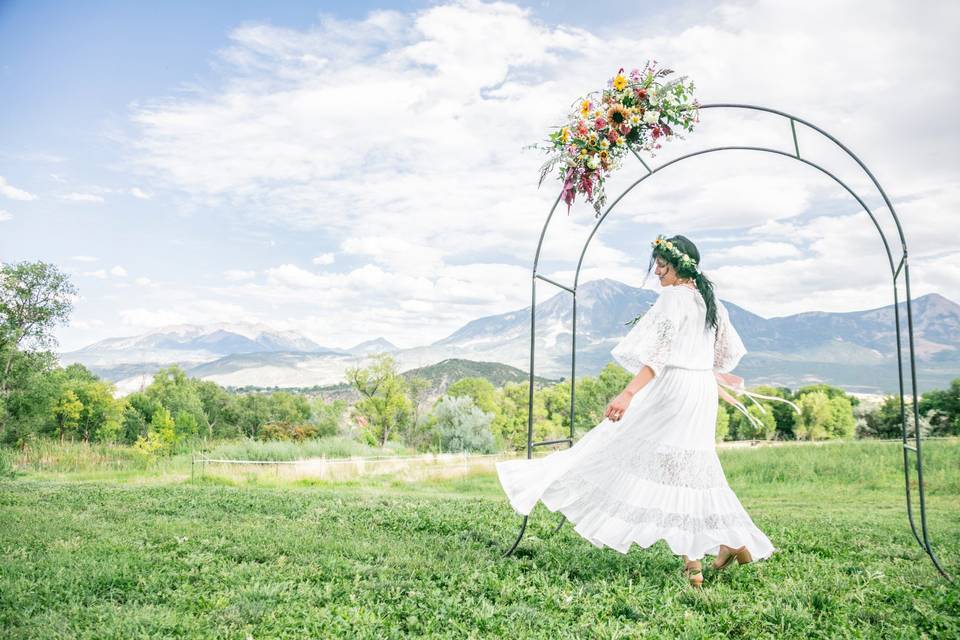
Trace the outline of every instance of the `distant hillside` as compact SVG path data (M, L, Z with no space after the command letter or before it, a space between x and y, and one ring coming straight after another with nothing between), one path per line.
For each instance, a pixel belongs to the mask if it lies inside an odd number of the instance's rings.
M493 362L479 362L453 358L431 365L404 371L400 374L407 380L417 377L426 378L429 382L429 390L426 395L428 400L432 401L442 395L451 384L463 378L474 377L487 379L497 389L508 383L523 383L528 381L528 373L511 366ZM321 397L328 401L335 399L343 399L349 402L354 402L359 399L358 393L346 381L331 385L320 385L295 389L300 392ZM534 380L536 388L556 383L560 380L535 376ZM265 391L274 389L250 385L239 388L240 391Z
M222 324L200 327L189 325L163 328L138 337L109 339L61 357L63 364L79 361L127 392L148 383L150 374L164 364L179 363L192 375L232 387L323 388L340 382L347 367L362 365L371 354L390 352L401 371L420 369L437 373L437 388L442 387L442 377L458 375L455 362L470 362L470 370L482 363L522 372L530 365L530 306L472 320L438 341L402 350L383 338L362 342L348 349L327 349L294 332L277 332L264 325ZM752 384L767 383L791 388L820 381L864 393L891 393L897 390L896 346L892 305L853 313L809 312L766 319L730 302L724 302L749 351L736 370ZM610 278L581 283L577 293L577 377L595 375L611 360L610 351L630 328L625 323L651 306L659 295L656 291L632 287ZM945 387L960 374L960 305L939 294L928 294L912 301L919 386L921 391ZM558 292L537 304L535 324L535 374L554 379L570 377L572 306L569 292ZM906 347L906 303L900 303L904 343ZM494 372L481 372L485 377L498 378Z

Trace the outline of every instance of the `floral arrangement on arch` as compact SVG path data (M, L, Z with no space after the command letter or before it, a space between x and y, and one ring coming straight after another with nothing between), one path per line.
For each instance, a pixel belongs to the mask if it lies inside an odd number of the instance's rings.
M559 167L559 179L563 182L562 197L569 210L579 192L591 203L598 217L606 201L604 179L619 167L627 152L641 150L652 152L662 147L662 141L678 136L677 130L692 131L694 123L698 122L698 103L693 96L694 84L683 77L665 80L673 71L669 69L657 69L657 61L647 63L643 69L634 69L625 75L623 68L609 81L606 89L592 92L576 102L567 123L549 134L549 144L538 147L553 154L541 168L539 185L555 167Z

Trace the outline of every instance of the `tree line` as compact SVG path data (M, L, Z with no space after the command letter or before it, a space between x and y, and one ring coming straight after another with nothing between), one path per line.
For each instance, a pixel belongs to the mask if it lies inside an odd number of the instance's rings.
M76 290L56 267L39 261L0 265L0 444L26 446L33 437L126 444L149 456L185 450L203 441L238 438L297 441L343 434L378 447L396 441L421 451L469 451L489 453L526 447L529 395L529 381L495 387L487 378L461 378L432 399L429 381L420 377L404 378L390 354L377 354L368 366L347 368L345 378L359 399L352 404L283 391L239 393L189 376L177 365L160 369L147 387L119 399L113 386L78 363L61 368L51 350L53 327L68 320ZM716 440L753 439L813 440L860 437L900 437L900 400L890 395L878 406L865 411L858 399L833 386L820 384L797 388L760 386L754 391L791 400L800 408L799 415L787 404L762 400L748 406L758 425L721 401L717 413ZM607 403L628 384L632 374L611 362L596 376L577 379L574 409L574 435L578 437L601 422ZM565 437L570 433L570 381L533 389L533 427L535 440ZM920 398L920 428L923 435L960 435L960 377L947 389L928 392ZM908 404L908 429L915 428Z

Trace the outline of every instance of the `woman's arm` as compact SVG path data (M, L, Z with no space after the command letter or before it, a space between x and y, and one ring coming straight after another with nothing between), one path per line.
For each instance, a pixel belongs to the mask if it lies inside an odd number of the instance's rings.
M636 375L627 385L624 390L613 399L608 405L605 411L605 417L609 418L613 421L618 421L626 410L635 394L643 388L654 378L655 374L653 370L645 364L640 371Z

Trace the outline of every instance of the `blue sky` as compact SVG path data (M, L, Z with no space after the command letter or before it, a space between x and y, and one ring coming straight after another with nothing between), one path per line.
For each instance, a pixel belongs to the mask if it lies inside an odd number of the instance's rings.
M960 200L955 153L959 131L954 122L957 7L855 2L768 2L626 3L258 3L0 2L0 207L0 259L52 261L68 272L80 290L71 325L58 330L62 350L170 324L244 320L301 331L323 345L344 346L382 335L402 348L437 340L473 318L529 304L529 269L540 228L556 192L552 181L536 189L537 155L521 148L542 139L575 97L601 86L619 66L639 66L653 57L696 80L701 102L746 102L781 108L823 125L861 155L893 197L910 243L914 295L935 292L960 300L960 259L952 220ZM611 277L640 286L655 234L683 233L696 240L722 297L768 317L807 310L852 310L886 305L891 298L876 236L862 212L829 181L797 163L735 154L689 161L628 198L595 236L580 280ZM789 144L780 123L713 111L699 129L649 161L719 142ZM566 283L593 222L591 209L578 206L551 224L542 271ZM803 131L802 148L860 188L868 186L854 166ZM625 167L609 188L625 185L638 167Z

